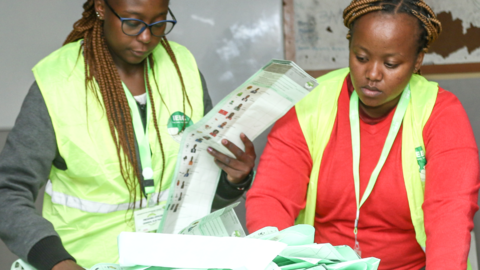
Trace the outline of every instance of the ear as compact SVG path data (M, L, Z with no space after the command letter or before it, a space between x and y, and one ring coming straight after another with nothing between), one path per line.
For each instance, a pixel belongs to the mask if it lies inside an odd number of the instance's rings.
M94 0L95 10L99 19L102 20L104 19L105 15L105 4L103 0Z
M417 58L415 62L414 74L415 72L416 74L416 71L420 70L421 66L422 65L425 54L424 50L423 52L422 50L417 56Z

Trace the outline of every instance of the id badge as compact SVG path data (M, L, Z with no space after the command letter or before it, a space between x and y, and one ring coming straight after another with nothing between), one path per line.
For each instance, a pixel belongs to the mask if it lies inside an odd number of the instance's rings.
M135 228L136 232L156 232L158 228L164 212L165 204L161 204L163 205L159 205L152 207L148 207L140 210L136 210L134 213Z

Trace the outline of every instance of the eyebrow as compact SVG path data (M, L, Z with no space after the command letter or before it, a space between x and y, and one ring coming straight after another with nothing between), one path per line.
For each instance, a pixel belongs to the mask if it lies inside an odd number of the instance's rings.
M370 51L362 46L360 45L353 45L354 47L358 47L358 48L367 52L368 53L370 53ZM395 56L399 56L402 54L398 53L391 53L383 55L387 57Z
M369 52L369 50L360 45L353 45L354 47L358 47L358 48L367 52L368 54Z
M125 10L124 13L127 13L131 15L142 16L144 15L135 11L127 10ZM165 15L169 14L168 13L168 9L166 12L163 12L156 15L155 17L159 17Z

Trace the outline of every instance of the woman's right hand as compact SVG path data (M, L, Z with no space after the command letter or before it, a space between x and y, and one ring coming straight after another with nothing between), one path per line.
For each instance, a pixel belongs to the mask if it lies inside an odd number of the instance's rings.
M84 268L80 266L75 262L71 260L65 260L55 265L52 269L53 270L85 270Z

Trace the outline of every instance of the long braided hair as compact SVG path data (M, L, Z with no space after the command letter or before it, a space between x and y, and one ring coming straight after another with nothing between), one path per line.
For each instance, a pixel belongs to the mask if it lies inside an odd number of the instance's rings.
M409 14L415 17L419 20L419 25L421 33L418 39L418 49L417 53L424 52L426 53L433 42L437 40L442 30L441 22L437 19L435 14L431 8L422 0L353 0L343 13L344 23L349 30L347 37L350 41L353 34L354 24L358 18L366 14L377 11L393 14L400 13L404 13Z
M112 138L115 144L120 167L120 171L130 195L129 201L130 205L129 209L134 209L142 177L139 167L139 158L136 154L135 147L135 138L130 109L119 74L107 46L103 33L103 21L96 16L94 0L87 0L83 6L82 18L75 22L74 28L65 41L63 45L83 39L83 44L79 54L83 53L85 65L85 84L87 94L92 91L98 100L102 99L106 113ZM154 62L152 54L144 61L147 90L150 100L154 124L162 155L162 163L161 180L163 176L165 168L165 156L156 114L156 108L152 93L147 67L147 60L153 70ZM181 83L183 99L183 110L185 114L185 103L189 104L191 113L193 109L187 94L183 78L176 58L167 40L164 36L160 42L168 54L175 67ZM161 97L155 73L153 72L154 81L158 92ZM159 192L162 188L160 183ZM142 207L142 200L139 205ZM159 201L160 195L156 200ZM166 105L162 98L162 102Z

